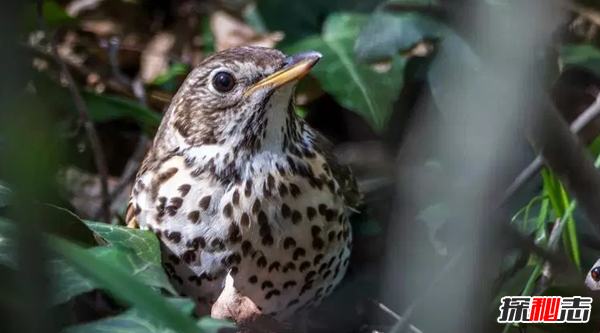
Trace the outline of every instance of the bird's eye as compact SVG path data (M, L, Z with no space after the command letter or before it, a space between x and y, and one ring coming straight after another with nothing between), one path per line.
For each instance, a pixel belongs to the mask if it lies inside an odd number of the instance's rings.
M600 266L598 267L594 267L591 271L591 276L597 283L600 279Z
M233 76L230 74L226 72L219 72L213 77L212 82L213 86L217 91L222 92L228 92L232 90L235 84L235 80Z

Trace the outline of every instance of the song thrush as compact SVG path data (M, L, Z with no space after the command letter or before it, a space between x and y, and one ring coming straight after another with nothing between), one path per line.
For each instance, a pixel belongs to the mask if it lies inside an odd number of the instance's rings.
M318 303L340 282L347 268L352 245L351 227L347 216L359 199L356 183L349 169L334 159L331 143L309 126L295 113L294 94L298 81L322 58L318 52L307 52L287 57L277 50L253 47L239 47L214 54L192 71L174 98L161 124L153 144L139 171L130 202L127 217L129 224L153 231L161 240L164 266L176 289L197 301L197 315L207 315L228 281L231 288L252 301L261 312L280 320Z

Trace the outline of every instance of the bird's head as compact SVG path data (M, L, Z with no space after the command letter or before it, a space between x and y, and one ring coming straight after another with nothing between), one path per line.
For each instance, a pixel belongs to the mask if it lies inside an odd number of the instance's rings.
M299 121L294 111L294 91L300 79L305 76L321 57L319 52L305 52L290 56L273 49L257 47L239 47L217 53L208 58L192 71L174 98L157 135L157 141L166 148L183 147L194 147L208 145L224 145L234 147L239 151L256 152L262 150L280 150L291 141L299 140Z

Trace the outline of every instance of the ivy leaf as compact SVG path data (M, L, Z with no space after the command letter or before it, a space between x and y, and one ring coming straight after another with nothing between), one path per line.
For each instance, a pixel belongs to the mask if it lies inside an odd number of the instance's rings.
M165 326L159 321L143 312L133 308L118 316L113 317L86 324L71 327L63 331L65 333L97 333L116 332L139 333L176 333L174 331ZM234 326L217 320L207 318L200 320L199 325L203 332L215 333L222 328L230 328ZM172 298L168 301L184 314L189 315L195 306L191 300L183 298Z
M147 285L165 289L175 295L176 293L165 274L161 264L161 257L160 246L157 238L152 232L148 231L89 221L85 223L94 231L108 242L109 244L118 248L125 249L132 252L135 256L128 256L109 254L115 257L110 261L118 262L129 271L138 272L138 276L141 282Z
M580 67L586 69L596 76L600 78L600 50L595 46L588 44L574 45L576 44L569 44L563 46L560 51L560 58L565 68L576 67Z
M86 221L86 225L112 245L119 246L133 250L136 255L140 258L154 264L161 264L161 258L160 245L158 240L152 232L143 230L136 229L96 222Z
M429 17L414 13L409 13L393 14L380 11L376 11L371 17L368 22L361 30L355 43L354 49L358 61L362 63L372 63L392 58L401 52L409 49L424 39L438 37L439 29L439 24L433 19Z
M360 65L355 62L353 46L360 28L368 19L367 15L342 13L329 16L326 21L321 35L307 38L285 49L286 54L291 54L308 50L314 50L322 53L324 58L312 69L311 74L320 82L323 89L334 97L336 101L345 107L358 113L377 131L382 131L391 113L393 101L397 98L403 82L403 72L405 61L398 57L392 60L388 69L380 72L368 65Z

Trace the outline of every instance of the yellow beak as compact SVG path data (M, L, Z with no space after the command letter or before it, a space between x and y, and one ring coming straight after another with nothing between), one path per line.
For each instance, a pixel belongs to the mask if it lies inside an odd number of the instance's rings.
M243 94L247 96L259 89L264 87L268 87L271 89L275 89L289 82L303 78L322 57L321 53L313 51L307 51L309 52L304 52L288 57L284 60L284 67L280 70L272 74L253 85Z

